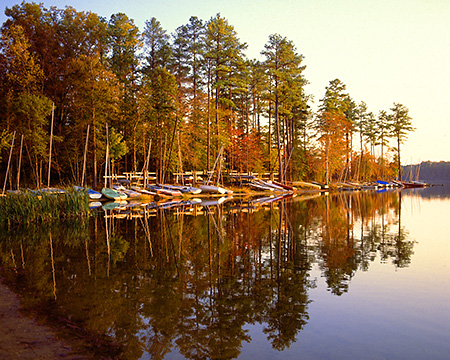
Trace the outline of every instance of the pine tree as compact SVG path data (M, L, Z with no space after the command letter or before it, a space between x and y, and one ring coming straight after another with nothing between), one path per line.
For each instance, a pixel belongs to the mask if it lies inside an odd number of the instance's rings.
M183 149L183 156L188 166L194 169L200 169L204 168L205 162L205 153L207 133L205 131L206 125L205 106L205 95L203 91L204 55L205 50L204 46L205 26L202 20L195 17L191 17L188 24L178 27L173 35L173 39L172 51L173 55L170 67L172 73L175 75L179 89L179 100L181 111L179 115L184 118L182 133L180 135L185 140L181 142ZM189 144L189 146L183 146L185 144Z
M284 37L284 38L278 34L269 35L269 40L264 49L261 53L266 57L265 63L268 75L271 82L272 95L269 100L273 102L278 155L279 181L284 182L285 178L285 167L288 160L286 157L290 155L295 134L292 120L293 114L292 110L297 107L304 107L304 98L303 87L306 83L301 73L305 67L300 65L304 57L297 53L294 44ZM283 153L285 158L283 162Z
M385 171L384 147L387 146L390 131L389 127L391 122L390 117L392 115L388 115L386 111L382 110L378 114L379 144L381 149L380 162L382 174L382 178L384 179L386 174Z
M412 118L409 116L409 112L408 108L403 105L399 103L394 103L392 108L390 109L392 112L390 127L392 136L396 139L397 145L397 162L398 180L401 180L402 176L401 171L401 166L400 147L407 137L407 133L415 130L411 123Z
M221 113L232 108L233 104L229 96L231 92L232 87L236 85L233 76L233 70L238 69L243 60L243 52L247 45L241 43L233 26L228 24L227 20L217 14L215 17L210 19L206 25L205 38L205 46L207 50L205 54L205 59L210 61L212 78L211 88L214 89L214 105L216 154L218 154L222 144L220 126L221 128ZM228 88L228 94L225 92Z
M142 47L139 30L132 20L122 13L118 13L112 15L108 24L108 39L110 49L108 59L111 70L117 78L120 90L118 117L114 124L129 140L133 147L133 170L137 171L137 154L140 143L136 140L143 136L144 131L143 126L138 109L138 98L137 94L139 85L139 77L138 68L139 64L138 53ZM144 153L145 145L140 152Z

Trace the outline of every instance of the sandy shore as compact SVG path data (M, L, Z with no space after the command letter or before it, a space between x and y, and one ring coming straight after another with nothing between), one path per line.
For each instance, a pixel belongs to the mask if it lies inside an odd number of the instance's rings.
M63 340L57 338L51 329L38 323L36 320L26 317L20 313L20 302L18 296L2 283L2 279L0 279L0 359L5 360L15 360L28 359L33 360L44 359L48 360L53 359L61 359L80 360L89 358L82 355L76 354L73 350L71 345Z

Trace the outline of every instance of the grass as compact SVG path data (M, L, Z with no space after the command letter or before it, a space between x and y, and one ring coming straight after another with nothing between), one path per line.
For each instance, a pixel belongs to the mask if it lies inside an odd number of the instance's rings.
M89 212L89 199L86 192L81 192L70 189L66 189L63 194L38 193L27 191L18 194L12 193L6 196L0 197L0 224L4 225L25 224L40 223L55 220L62 220L71 218L88 216Z

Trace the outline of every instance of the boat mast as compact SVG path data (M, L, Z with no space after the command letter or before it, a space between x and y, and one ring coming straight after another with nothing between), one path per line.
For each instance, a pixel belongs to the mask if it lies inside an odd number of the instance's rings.
M108 125L106 122L106 146L105 165L105 176L104 187L107 188L108 171L109 153L109 138L108 129Z
M19 190L20 184L20 179L21 165L22 159L23 141L24 137L22 133L21 138L21 142L20 146L19 159L17 175L17 190Z
M3 196L5 192L8 175L10 165L14 143L16 131L14 131L13 134L13 136L11 144L9 157L7 166L7 170L6 171L4 184L2 194Z
M54 114L54 101L52 104L51 129L50 138L49 154L48 173L48 177L47 186L49 189L50 185L50 179L51 167L52 149L53 132Z
M84 185L85 174L86 168L86 162L88 146L88 142L90 125L88 124L86 137L84 154L83 163L82 177L81 184L82 188Z

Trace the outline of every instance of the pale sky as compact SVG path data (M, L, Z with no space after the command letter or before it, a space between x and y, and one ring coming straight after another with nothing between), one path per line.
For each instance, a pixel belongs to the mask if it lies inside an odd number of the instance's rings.
M395 101L406 106L416 129L401 148L403 165L423 161L450 161L450 38L450 0L216 0L97 0L45 1L43 6L63 8L67 5L73 6L77 11L91 11L108 19L113 13L124 12L142 31L146 20L155 17L170 35L176 28L188 23L190 16L196 16L205 21L219 13L234 27L241 41L248 44L246 55L250 58L261 58L259 54L268 40L269 35L277 33L293 42L299 54L304 55L305 77L310 82L305 91L314 97L313 109L317 106L331 80L338 78L346 84L348 93L358 103L363 100L376 116L380 110L389 110ZM12 0L2 0L0 22L5 22L4 8L21 2Z

